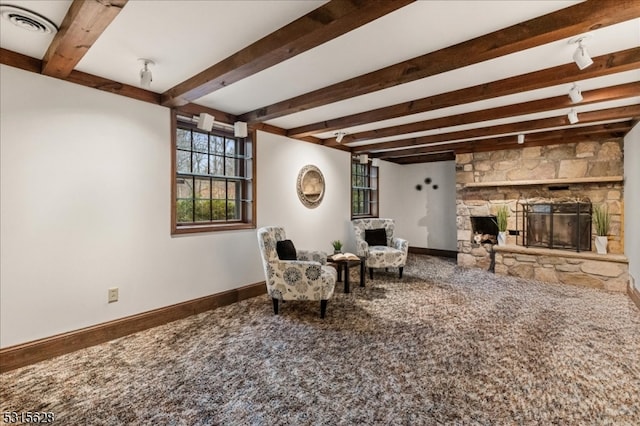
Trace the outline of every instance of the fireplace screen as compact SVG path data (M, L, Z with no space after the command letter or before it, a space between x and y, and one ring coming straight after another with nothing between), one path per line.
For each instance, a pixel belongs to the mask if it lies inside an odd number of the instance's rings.
M571 202L569 203L520 203L520 207L517 212L517 220L521 225L522 230L519 234L520 244L529 247L539 247L580 251L591 251L591 202Z

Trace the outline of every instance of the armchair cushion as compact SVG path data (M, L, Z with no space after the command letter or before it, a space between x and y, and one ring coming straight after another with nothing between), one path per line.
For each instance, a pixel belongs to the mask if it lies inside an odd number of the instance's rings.
M288 239L280 241L276 241L276 249L279 260L297 260L297 255L295 247L292 241Z
M365 240L369 246L387 246L387 236L386 232L384 228L379 228L377 229L369 229L365 230Z

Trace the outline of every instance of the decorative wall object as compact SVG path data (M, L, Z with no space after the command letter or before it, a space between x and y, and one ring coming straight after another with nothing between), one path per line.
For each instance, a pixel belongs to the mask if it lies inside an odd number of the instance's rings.
M299 172L297 180L297 193L300 200L306 207L311 208L317 207L323 199L325 187L325 183L323 175L319 168L314 165L306 165Z
M426 177L428 178L425 178L424 182L426 185L430 185L432 183L432 179L430 177ZM421 184L417 184L415 187L415 188L417 191L421 191L422 190L422 186ZM437 184L433 184L432 187L435 190L439 189Z

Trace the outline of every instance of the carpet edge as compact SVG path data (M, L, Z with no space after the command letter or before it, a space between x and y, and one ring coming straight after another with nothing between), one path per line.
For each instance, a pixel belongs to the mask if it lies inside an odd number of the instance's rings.
M0 374L9 371L115 339L197 314L261 295L266 293L265 281L253 284L152 310L68 332L0 349Z

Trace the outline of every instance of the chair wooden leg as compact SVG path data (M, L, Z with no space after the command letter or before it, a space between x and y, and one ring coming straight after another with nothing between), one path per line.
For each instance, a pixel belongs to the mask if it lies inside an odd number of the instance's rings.
M321 318L325 318L325 316L327 305L328 300L321 300L321 309L320 316Z
M403 273L403 267L399 267L399 277L401 280Z
M275 298L272 298L273 304L274 314L277 315L278 315L278 305L279 299Z
M369 268L369 271L370 279L373 280L373 268Z

